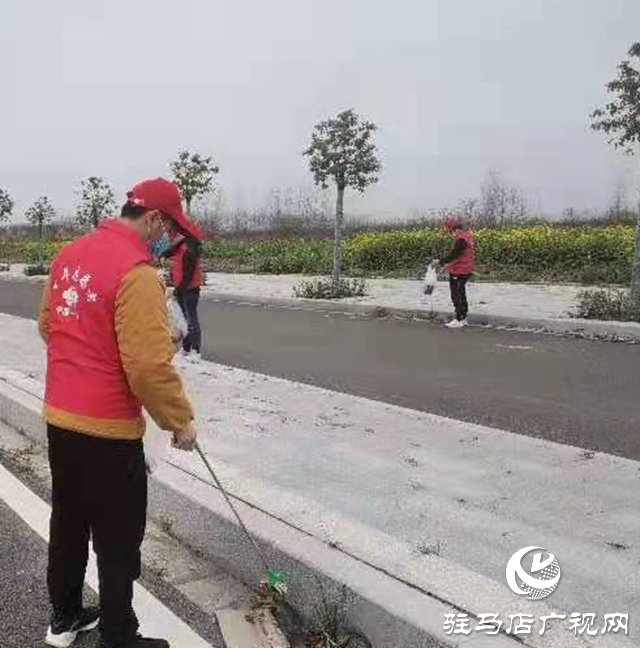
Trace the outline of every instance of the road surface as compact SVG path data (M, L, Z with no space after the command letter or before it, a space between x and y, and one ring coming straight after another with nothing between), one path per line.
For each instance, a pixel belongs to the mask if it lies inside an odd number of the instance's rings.
M44 645L44 637L50 620L50 610L46 586L47 544L43 534L48 528L49 511L47 501L49 497L47 487L32 472L24 470L2 450L2 444L13 434L0 424L0 549L0 647L5 648L35 648ZM182 598L172 587L143 568L141 587L145 588L145 597L138 600L135 605L144 630L145 623L152 626L160 620L166 630L180 636L199 648L222 648L223 642L214 623L200 611L194 612L194 606ZM94 648L99 644L97 631L82 636L74 645L80 648ZM85 586L85 604L97 605L96 582L91 587Z
M475 328L451 332L438 325L411 321L368 319L360 317L203 299L200 308L205 340L204 356L218 362L467 421L481 423L520 433L640 460L640 409L638 405L640 345L604 343L543 335ZM0 312L31 318L36 317L42 286L30 283L1 281L0 286Z
M44 645L44 635L49 619L49 611L44 575L46 571L46 544L29 528L25 522L0 499L0 576L0 631L1 635L0 644L5 648L19 648ZM88 644L84 641L77 644L79 648Z

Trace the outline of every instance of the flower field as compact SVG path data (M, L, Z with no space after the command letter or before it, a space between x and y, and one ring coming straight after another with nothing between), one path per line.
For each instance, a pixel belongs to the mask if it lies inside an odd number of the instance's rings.
M625 284L629 281L635 240L635 230L630 226L578 227L535 226L509 229L480 229L476 231L478 271L479 278L509 281L566 281L589 284L602 283ZM249 240L223 238L204 243L205 266L210 270L220 271L283 274L328 274L332 264L332 240L307 238ZM450 245L450 239L437 229L423 229L356 234L344 241L345 271L356 276L417 277L428 262L443 255ZM35 262L37 250L36 242L8 239L0 241L0 262ZM63 246L65 241L48 241L45 245L45 263Z

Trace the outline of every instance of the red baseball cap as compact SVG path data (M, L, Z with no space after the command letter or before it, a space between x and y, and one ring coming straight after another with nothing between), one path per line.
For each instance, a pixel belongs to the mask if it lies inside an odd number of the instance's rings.
M156 178L143 181L134 186L132 190L127 193L127 198L130 203L151 210L159 210L169 217L183 230L193 237L199 240L204 239L204 234L200 228L187 217L183 210L180 192L176 184L164 178Z

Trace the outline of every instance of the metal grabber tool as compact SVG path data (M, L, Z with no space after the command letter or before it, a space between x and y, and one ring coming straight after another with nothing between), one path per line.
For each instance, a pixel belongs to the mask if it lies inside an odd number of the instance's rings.
M226 501L236 518L242 530L250 542L256 554L259 558L265 569L265 573L263 578L260 583L260 589L265 594L269 593L276 594L284 597L287 594L288 588L286 581L286 576L284 573L274 569L270 566L265 556L247 529L235 506L228 493L221 482L207 457L197 441L194 448L200 456L213 480L223 495Z

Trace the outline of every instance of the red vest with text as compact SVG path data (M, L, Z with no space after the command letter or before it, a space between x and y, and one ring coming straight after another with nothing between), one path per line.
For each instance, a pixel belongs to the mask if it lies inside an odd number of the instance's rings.
M173 286L177 287L182 285L184 265L184 257L188 250L187 241L185 240L180 243L176 249L172 257L171 276ZM192 278L187 288L191 289L200 287L202 283L202 278L201 261L199 257L196 262Z
M116 420L131 420L141 416L141 404L131 391L121 363L115 328L115 302L120 283L124 276L137 265L150 262L151 258L144 241L122 222L114 219L103 222L98 228L64 248L52 263L50 282L49 323L47 341L47 358L46 405L66 412L92 418Z
M464 275L473 273L475 269L475 241L472 233L464 230L459 230L456 236L456 240L461 239L466 241L467 245L462 255L447 265L448 273L454 275Z

